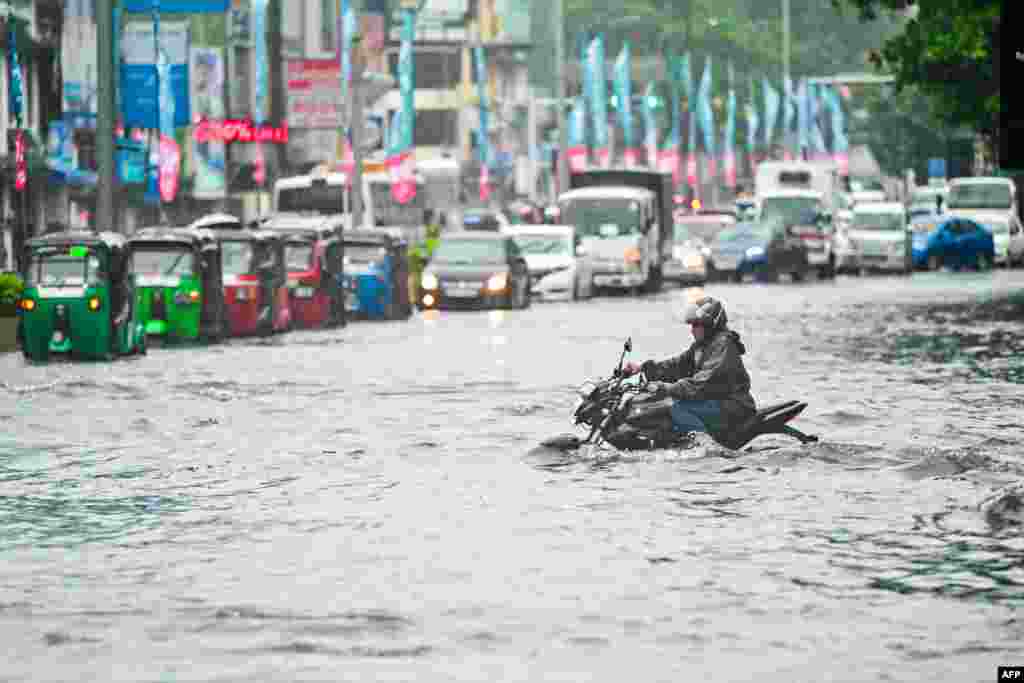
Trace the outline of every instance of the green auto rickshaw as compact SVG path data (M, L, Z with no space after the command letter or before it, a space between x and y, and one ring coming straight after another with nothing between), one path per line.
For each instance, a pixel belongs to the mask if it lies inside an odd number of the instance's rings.
M221 268L221 247L213 231L194 228L151 227L137 231L127 242L138 291L139 316L149 337L161 338L166 342L189 341L218 341L228 334Z
M125 237L117 233L57 232L33 239L27 242L24 273L25 289L19 305L23 352L28 361L45 361L54 356L110 360L117 355L145 353L145 333L138 316L135 286Z

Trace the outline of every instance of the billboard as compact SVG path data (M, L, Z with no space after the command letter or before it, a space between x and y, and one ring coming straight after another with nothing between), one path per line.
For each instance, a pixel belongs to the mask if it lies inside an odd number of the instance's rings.
M286 97L287 105L286 120L290 128L322 129L327 128L338 129L342 124L342 108L340 86L340 64L335 60L321 60L302 59L286 61Z
M191 109L195 117L216 120L224 119L225 114L224 98L225 68L223 49L214 47L193 47L190 51L190 79ZM215 139L202 139L194 134L189 141L192 165L194 171L193 196L202 199L218 199L226 196L226 142Z
M132 21L125 26L121 41L122 55L121 78L121 108L124 124L128 126L155 129L160 128L157 107L157 80L156 57L154 46L154 29L152 21ZM185 22L161 22L160 47L165 53L170 63L171 88L175 109L174 125L178 127L187 126L191 122L188 71L188 33L189 24Z
M64 6L64 18L61 39L61 60L63 84L62 99L63 112L72 120L80 118L92 118L96 115L98 75L96 40L95 6L93 0L69 0Z

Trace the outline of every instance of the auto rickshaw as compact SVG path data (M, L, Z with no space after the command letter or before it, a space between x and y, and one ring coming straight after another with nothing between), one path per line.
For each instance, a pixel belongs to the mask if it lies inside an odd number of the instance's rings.
M346 309L350 314L366 318L405 319L412 315L408 273L409 263L407 242L402 238L383 229L350 231L343 234L344 266L342 280L346 294Z
M257 334L267 335L288 331L292 324L284 249L285 243L280 234L265 230L232 229L213 231L220 245L224 296L230 332L234 337Z
M263 222L262 229L279 233L285 241L285 253L292 318L298 326L309 328L344 325L346 321L344 291L340 284L343 268L340 235L343 229L343 216L278 214Z
M19 304L23 354L30 361L45 361L55 356L108 360L115 356L146 352L144 328L138 316L138 300L125 237L116 233L62 232L49 234L30 240L25 247L25 290Z
M169 341L218 341L228 334L222 279L220 246L213 232L203 229L154 227L140 230L130 237L128 244L139 293L139 317L143 321L147 335Z

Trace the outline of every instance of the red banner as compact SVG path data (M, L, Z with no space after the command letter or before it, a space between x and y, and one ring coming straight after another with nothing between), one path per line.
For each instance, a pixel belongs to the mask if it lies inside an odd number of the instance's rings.
M266 142L284 144L288 142L288 127L286 123L279 127L264 125L257 126L252 121L245 119L212 120L200 117L195 123L193 134L195 140L200 143L211 142Z
M391 180L391 195L400 204L406 204L416 196L417 190L414 169L415 161L412 151L408 151L387 158L387 164Z
M15 148L15 188L18 192L24 190L27 185L27 168L24 138L24 130L18 129L16 133Z
M698 181L697 174L697 162L695 152L689 152L687 159L686 173L687 175L687 183L691 188L696 187Z
M172 138L162 135L160 139L159 166L159 189L162 201L169 203L173 201L178 190L179 183L180 151L177 142Z

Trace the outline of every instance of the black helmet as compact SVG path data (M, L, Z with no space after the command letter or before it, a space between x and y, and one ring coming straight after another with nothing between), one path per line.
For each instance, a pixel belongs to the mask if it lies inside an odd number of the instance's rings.
M688 305L685 311L685 322L690 323L700 323L710 330L716 330L724 327L727 323L727 315L721 302L714 298L705 296Z

